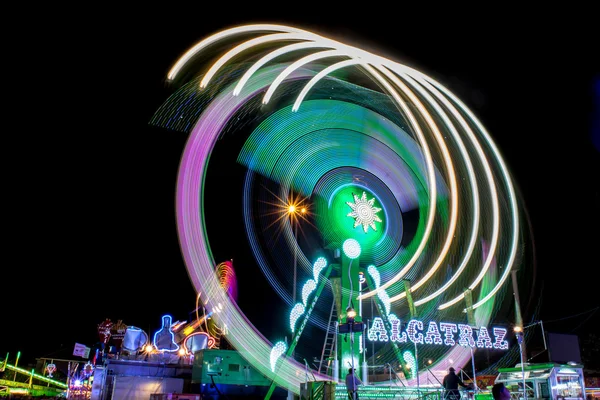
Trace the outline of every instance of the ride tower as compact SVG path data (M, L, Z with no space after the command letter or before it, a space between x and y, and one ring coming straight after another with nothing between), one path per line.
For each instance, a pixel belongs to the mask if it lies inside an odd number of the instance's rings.
M360 244L354 239L347 239L343 244L341 255L341 259L340 280L342 288L340 292L341 296L341 308L339 314L341 318L338 331L338 352L337 356L340 363L339 368L341 375L334 377L342 379L347 375L343 372L351 368L355 369L360 366L361 356L364 352L362 344L365 324L363 322L357 297L360 293L359 271L360 265L360 255L361 251Z

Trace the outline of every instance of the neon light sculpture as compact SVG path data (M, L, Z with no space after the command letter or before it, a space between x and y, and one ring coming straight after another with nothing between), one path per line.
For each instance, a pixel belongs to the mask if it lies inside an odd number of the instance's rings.
M362 225L364 232L367 233L369 227L376 231L376 227L375 222L384 222L377 216L377 212L381 211L382 208L374 207L374 198L367 200L366 193L364 190L360 198L354 194L354 203L350 202L345 202L352 210L347 216L351 217L355 219L354 228L360 225Z
M183 340L183 345L188 354L193 354L197 351L208 348L210 348L214 345L215 339L205 332L196 332L189 335Z
M403 356L406 361L408 365L410 370L415 371L416 371L417 367L416 359L415 358L412 352L408 351L404 351Z
M283 342L279 341L281 342L277 342L273 348L270 353L270 363L271 371L275 373L275 370L276 364L279 358L284 354L287 349L287 345Z
M86 377L87 377L91 376L94 371L94 366L92 363L88 362L84 365L82 373Z
M361 248L359 242L354 239L347 239L343 244L343 250L346 255L351 259L354 259L360 256L361 252Z
M225 133L235 131L236 121L243 115L256 115L257 122L240 150L236 161L247 168L242 194L244 225L256 262L280 298L292 307L290 281L277 270L289 268L285 254L298 254L299 270L310 276L312 266L288 223L280 229L286 249L261 245L270 222L268 201L254 202L260 196L286 200L291 192L314 200L314 223L325 243L341 243L349 237L358 242L362 260L377 267L381 285L359 294L360 301L388 296L389 312L399 313L406 300L406 291L397 290L403 279L411 279L410 292L415 298L414 304L423 313L440 313L440 319L464 322L464 286L477 296L473 306L476 326L486 326L503 298L501 290L514 266L521 241L517 198L506 166L488 132L471 111L441 83L406 65L298 28L279 25L245 25L219 32L199 42L178 60L168 74L169 81L182 87L158 110L151 122L155 125L190 133L180 164L177 195L177 223L181 246L192 283L198 292L211 293L209 304L218 319L230 329L232 345L247 354L253 365L265 374L273 374L272 345L252 326L221 290L210 273L214 264L203 219L206 177L211 153ZM286 358L277 369L276 383L297 393L304 367ZM185 82L181 81L196 65L190 62L219 44L236 42L211 65L202 65L199 77ZM376 199L377 207L347 226L348 208L352 193L361 193L360 200ZM457 346L449 348L442 359L465 364L471 350ZM369 89L339 75L346 71L359 72L381 90ZM439 334L447 346L454 346L454 324L439 324ZM273 190L260 188L267 181L279 185ZM321 328L326 324L317 313L313 322ZM434 331L424 337L440 342ZM266 216L254 219L256 209ZM318 283L318 273L313 273L314 282ZM495 348L506 345L502 339Z
M148 336L146 332L139 328L132 326L128 326L123 337L122 348L127 351L134 352L142 350L148 343Z
M50 363L46 366L46 370L48 373L48 377L53 377L53 375L52 375L56 370L57 368L55 364L54 363Z
M160 329L154 334L153 342L154 346L158 351L167 352L175 352L179 350L179 345L175 342L175 338L174 334L171 329L172 317L169 315L164 315L162 318L162 325Z

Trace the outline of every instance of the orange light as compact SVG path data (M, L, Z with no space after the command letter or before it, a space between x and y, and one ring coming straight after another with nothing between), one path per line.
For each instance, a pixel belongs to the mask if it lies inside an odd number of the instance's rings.
M291 213L295 213L296 209L296 206L292 204L293 205L289 205L288 209L288 213L293 214Z
M347 317L350 318L355 318L357 314L355 310L353 308L349 308L347 311Z

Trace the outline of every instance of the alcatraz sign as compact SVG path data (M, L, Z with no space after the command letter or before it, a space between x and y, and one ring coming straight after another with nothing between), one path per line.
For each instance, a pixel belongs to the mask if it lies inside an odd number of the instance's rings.
M405 343L409 340L415 344L430 344L452 346L458 345L466 347L491 348L502 350L508 349L508 342L504 339L508 331L504 328L496 327L492 328L493 338L486 327L474 328L468 325L441 322L438 329L438 324L434 321L430 321L424 333L424 322L414 319L409 321L405 331L401 331L401 321L392 314L388 317L391 327L390 333L385 328L384 322L381 317L376 317L368 331L367 337L371 341L375 341ZM442 332L445 337L442 339Z

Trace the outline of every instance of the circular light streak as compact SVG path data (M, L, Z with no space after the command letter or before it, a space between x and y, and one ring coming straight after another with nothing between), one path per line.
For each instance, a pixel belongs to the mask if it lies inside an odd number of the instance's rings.
M271 113L245 143L238 159L248 170L244 193L244 221L256 261L281 297L289 302L289 295L269 267L269 257L261 247L251 210L250 195L256 175L281 184L280 198L286 199L283 189L324 199L320 204L310 203L319 229L333 226L320 211L332 211L330 204L343 189L340 179L351 173L368 177L349 181L348 190L368 190L382 208L381 230L374 209L360 211L355 197L355 222L377 239L368 246L355 236L357 253L342 246L348 257L358 256L370 260L381 257L369 275L378 277L376 288L359 296L362 300L376 295L392 307L407 297L403 290L391 298L386 291L403 279L410 279L416 307L430 303L445 315L464 298L465 286L478 296L473 305L479 324L489 317L494 300L514 266L519 245L518 204L507 168L487 131L468 108L441 84L408 66L297 28L266 24L237 27L215 34L196 45L177 62L167 77L173 81L195 55L221 40L236 38L246 40L223 55L206 72L194 89L189 85L170 102L178 102L177 107L167 106L156 117L163 125L186 131L193 126L181 161L177 195L177 222L182 251L193 285L208 298L206 306L232 333L232 345L249 354L249 361L265 374L277 369L276 383L297 392L304 367L286 358L277 364L285 349L278 345L276 354L271 352L272 345L255 329L221 288L217 278L209 273L214 265L204 224L204 181L212 149L238 111L266 92L262 102L276 108L286 94L296 95L295 101ZM342 85L329 74L357 65L362 72L382 90L378 92ZM235 61L249 55L253 64L238 75L221 73ZM300 249L288 224L283 223L283 235L295 250ZM304 56L292 62L279 62L279 57L302 49ZM298 251L300 271L311 271L312 265L302 251ZM449 352L459 364L467 361L469 355L456 348ZM329 84L342 94L330 101L323 94ZM319 71L310 65L314 60L329 65ZM306 214L304 209L294 204L293 216ZM195 95L198 87L210 89L210 95ZM283 45L275 50L271 50L275 42ZM389 240L398 228L402 233ZM412 212L414 221L404 217ZM401 218L389 217L396 211ZM393 107L381 110L389 102ZM372 186L380 178L380 187ZM432 301L446 298L444 303Z
M350 258L351 259L355 259L359 257L361 253L361 248L359 242L354 239L347 239L343 244L343 250L346 256Z

